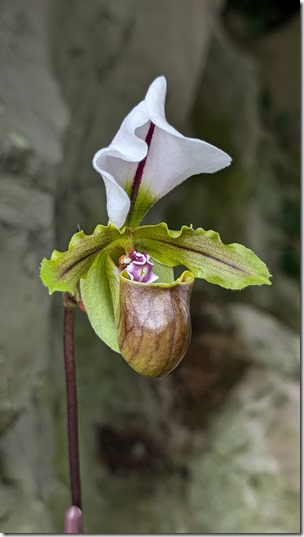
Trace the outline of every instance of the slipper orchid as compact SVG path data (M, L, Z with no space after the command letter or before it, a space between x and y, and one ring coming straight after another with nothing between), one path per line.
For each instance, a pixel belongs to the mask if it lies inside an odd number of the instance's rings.
M54 251L50 260L44 259L41 266L41 279L52 294L55 290L68 292L85 308L92 326L99 337L114 350L120 353L133 369L145 375L162 376L173 370L183 358L191 339L190 300L194 277L200 278L229 289L241 289L249 285L270 284L268 268L252 251L239 244L224 245L216 232L184 226L178 231L169 230L166 224L139 226L146 212L163 196L193 174L212 173L229 165L231 160L227 154L212 145L197 139L186 138L169 125L165 117L164 107L166 92L166 79L160 76L151 85L144 100L129 113L109 147L97 151L92 164L103 177L107 196L108 226L98 225L91 236L80 231L73 236L66 252ZM183 265L188 269L174 281L173 266Z

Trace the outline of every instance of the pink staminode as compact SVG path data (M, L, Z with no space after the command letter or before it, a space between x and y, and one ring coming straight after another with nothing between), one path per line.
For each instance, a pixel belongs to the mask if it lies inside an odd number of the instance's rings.
M150 260L150 255L144 252L138 252L134 250L130 254L123 256L120 260L121 265L126 265L125 269L129 275L131 280L143 283L152 283L158 279L158 277L153 271L153 264Z

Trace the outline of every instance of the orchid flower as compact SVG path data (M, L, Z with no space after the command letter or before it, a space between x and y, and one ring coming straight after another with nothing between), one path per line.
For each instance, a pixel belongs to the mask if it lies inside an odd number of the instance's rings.
M191 338L190 299L195 276L229 289L241 289L249 285L270 284L268 268L252 251L239 244L223 244L217 232L184 226L178 231L169 230L166 224L138 226L147 211L162 197L190 176L203 173L213 173L229 165L232 159L223 151L201 140L184 137L167 122L164 109L166 90L166 79L160 76L151 85L144 100L128 114L109 147L99 150L94 157L93 164L105 183L109 221L108 226L98 225L90 236L81 231L73 236L66 252L54 251L50 260L44 259L41 266L41 279L51 292L62 291L70 293L87 313L90 322L97 335L113 350L121 353L124 359L139 373L151 376L163 376L173 370L183 358ZM187 268L180 277L174 280L173 266L183 265Z

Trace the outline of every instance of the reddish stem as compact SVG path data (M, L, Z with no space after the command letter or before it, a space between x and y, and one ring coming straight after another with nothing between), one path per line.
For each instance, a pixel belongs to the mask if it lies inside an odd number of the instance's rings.
M65 526L70 521L75 519L75 513L77 514L76 518L79 522L79 510L81 514L82 503L81 498L81 487L79 457L78 417L76 372L74 342L74 333L75 305L71 300L66 292L64 298L64 354L67 401L68 444L69 448L70 481L71 487L71 497L72 505L65 514ZM77 527L81 528L81 522ZM66 531L66 533L71 533L71 531ZM82 531L78 531L80 534Z

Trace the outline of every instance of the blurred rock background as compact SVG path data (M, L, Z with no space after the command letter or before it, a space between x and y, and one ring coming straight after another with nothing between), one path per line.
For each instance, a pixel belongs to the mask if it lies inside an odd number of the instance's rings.
M189 223L219 231L224 242L243 242L264 259L273 275L273 287L250 288L238 294L197 281L193 301L193 341L181 365L168 377L156 381L139 376L95 337L83 313L77 317L77 361L79 381L81 458L86 533L299 533L299 349L300 107L300 17L299 2L243 0L73 0L0 0L0 242L1 246L0 397L0 531L16 533L61 533L63 512L70 503L65 424L65 397L61 342L62 318L61 296L50 298L38 279L39 263L54 248L65 249L69 238L79 225L89 234L97 223L106 223L103 181L93 170L90 162L96 150L109 144L126 113L142 99L150 82L161 73L168 79L167 117L178 130L214 143L232 155L234 165L214 176L194 177L156 205L145 221L155 223L165 219L173 229Z

